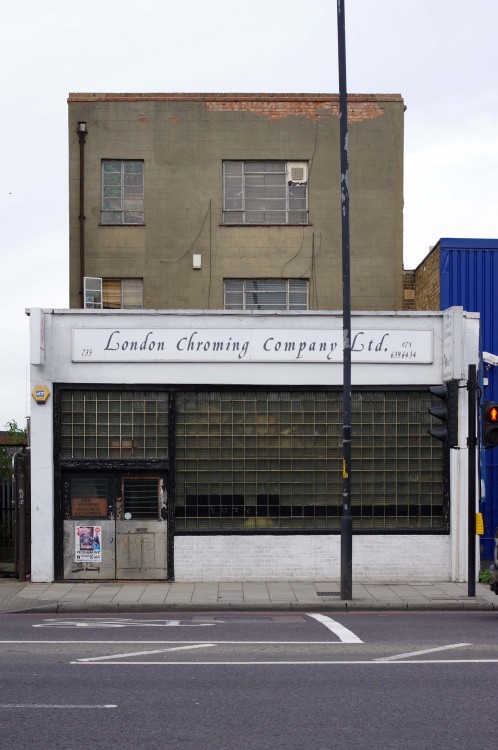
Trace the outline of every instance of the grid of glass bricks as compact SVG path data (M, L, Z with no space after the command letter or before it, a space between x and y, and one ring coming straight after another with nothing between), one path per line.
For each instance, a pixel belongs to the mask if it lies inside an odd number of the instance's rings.
M163 458L168 456L168 393L159 391L134 391L66 390L61 392L61 457L68 458Z
M339 529L342 510L342 392L315 392L247 391L243 392L191 392L177 394L176 440L176 529ZM445 529L446 515L443 510L443 465L441 445L427 434L431 421L427 411L430 405L430 394L423 391L353 392L352 465L352 501L353 527L357 529Z

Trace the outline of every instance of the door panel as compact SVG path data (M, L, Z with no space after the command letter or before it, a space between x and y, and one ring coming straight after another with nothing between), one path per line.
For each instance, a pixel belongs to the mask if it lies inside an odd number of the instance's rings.
M119 516L116 521L116 577L127 579L165 579L167 575L167 529L166 516L166 493L164 479L157 476L130 475L122 477Z
M162 521L134 521L116 521L116 579L160 579L165 580L167 576L167 523Z
M64 555L64 579L71 580L91 580L96 579L109 580L115 578L115 522L108 520L65 520L63 545Z
M167 496L164 476L136 471L116 471L107 472L72 472L63 475L62 484L64 516L63 523L63 577L67 580L83 580L144 579L165 580L167 576Z

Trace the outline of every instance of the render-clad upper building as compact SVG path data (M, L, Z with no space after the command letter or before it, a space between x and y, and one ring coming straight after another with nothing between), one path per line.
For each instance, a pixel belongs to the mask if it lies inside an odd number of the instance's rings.
M341 227L341 188L338 95L323 94L73 94L69 96L70 273L70 307L181 309L333 310L342 308ZM404 101L399 94L349 95L349 184L351 199L351 270L352 308L358 310L390 310L402 307L403 169Z

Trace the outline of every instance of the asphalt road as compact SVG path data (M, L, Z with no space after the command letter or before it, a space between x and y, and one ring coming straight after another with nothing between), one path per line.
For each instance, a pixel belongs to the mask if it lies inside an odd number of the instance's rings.
M169 750L328 750L347 747L355 750L495 748L497 743L494 713L498 666L498 612L374 613L327 614L313 613L180 613L82 616L0 615L0 750L71 750L75 748Z

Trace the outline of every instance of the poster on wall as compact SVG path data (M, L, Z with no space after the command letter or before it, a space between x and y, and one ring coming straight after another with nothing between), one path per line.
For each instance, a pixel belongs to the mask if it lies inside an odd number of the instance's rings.
M102 526L75 526L75 562L102 562L101 547Z

